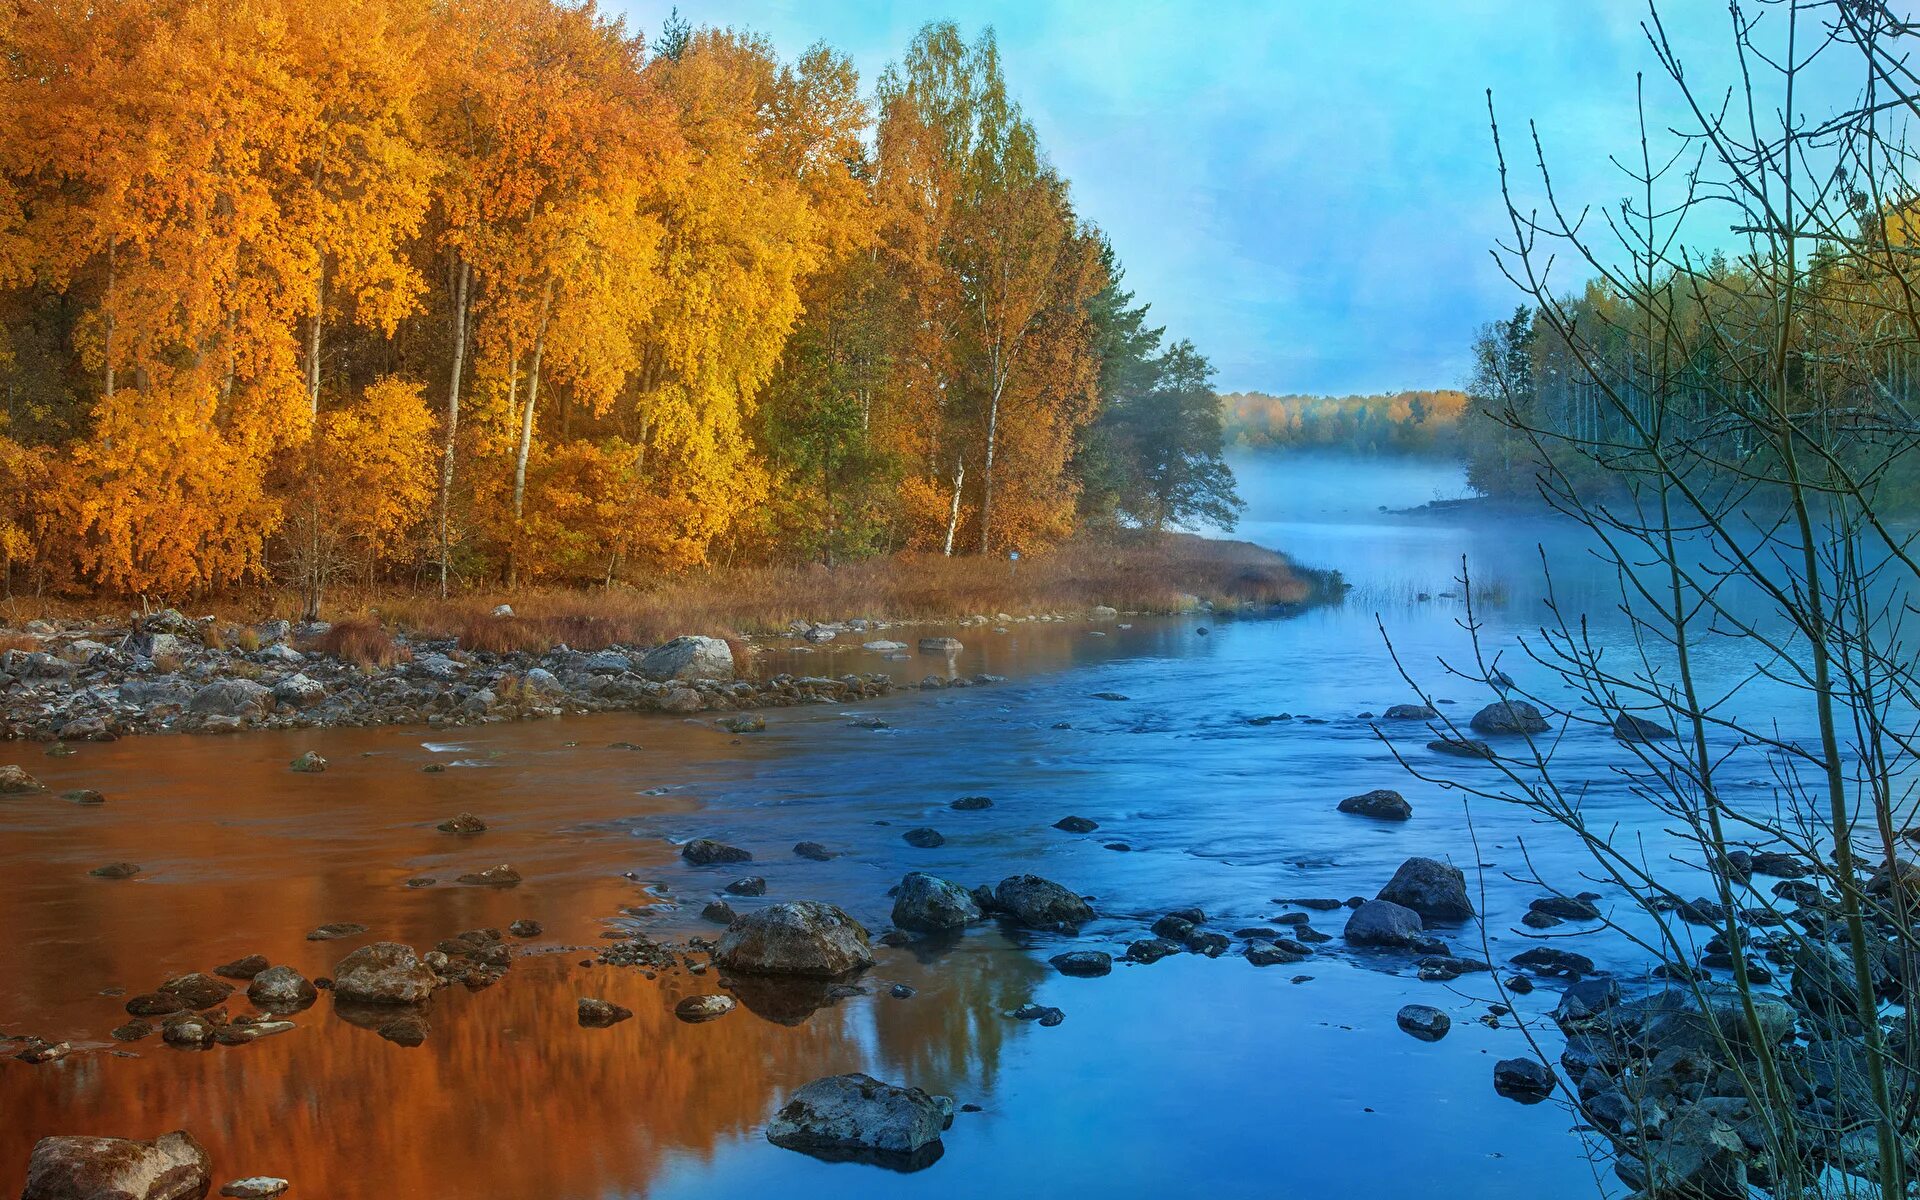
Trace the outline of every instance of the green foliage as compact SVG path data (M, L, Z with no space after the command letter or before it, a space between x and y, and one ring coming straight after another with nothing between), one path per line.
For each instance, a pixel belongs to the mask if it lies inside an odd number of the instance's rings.
M1220 399L1211 386L1213 366L1186 339L1162 350L1164 329L1147 325L1148 305L1133 306L1133 294L1121 287L1121 272L1108 250L1109 283L1091 304L1096 346L1101 357L1100 388L1105 407L1082 441L1075 462L1083 481L1082 510L1100 522L1133 524L1157 530L1172 526L1208 525L1231 530L1243 505L1223 456L1224 434Z

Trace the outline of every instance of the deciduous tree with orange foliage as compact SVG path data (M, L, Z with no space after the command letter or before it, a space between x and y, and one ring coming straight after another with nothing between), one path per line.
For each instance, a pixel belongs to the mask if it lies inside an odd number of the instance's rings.
M819 45L788 61L756 34L675 27L654 46L591 3L559 0L18 0L0 13L0 562L6 579L73 591L183 596L242 585L291 583L315 612L333 582L437 578L442 589L503 579L610 583L722 560L841 559L917 547L964 553L1041 548L1072 533L1081 518L1089 432L1114 397L1102 305L1116 268L1009 91L990 31L970 43L948 24L926 27L868 96L846 55Z

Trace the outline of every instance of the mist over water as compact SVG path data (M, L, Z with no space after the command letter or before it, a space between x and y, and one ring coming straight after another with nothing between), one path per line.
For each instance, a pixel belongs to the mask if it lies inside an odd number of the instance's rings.
M1492 1062L1530 1052L1519 1032L1474 1021L1493 994L1484 976L1420 983L1408 955L1348 951L1338 938L1344 913L1312 916L1335 940L1292 968L1186 955L1088 980L1058 976L1045 959L1067 947L1120 951L1168 908L1200 905L1220 933L1271 922L1289 897L1371 896L1409 855L1449 858L1468 872L1496 966L1529 944L1517 929L1539 875L1567 893L1593 887L1585 852L1526 813L1410 777L1365 714L1415 699L1382 639L1461 726L1492 692L1442 669L1472 663L1458 578L1463 554L1484 593L1482 641L1524 689L1554 685L1517 647L1547 616L1540 547L1553 565L1555 595L1592 614L1594 637L1631 647L1611 572L1561 518L1388 512L1467 493L1458 467L1445 463L1287 454L1235 461L1249 509L1239 535L1346 578L1346 602L1291 618L1126 619L958 628L965 652L892 665L900 675L998 672L1003 685L900 695L862 707L771 710L766 733L736 738L702 722L629 714L443 732L391 729L132 739L28 764L53 789L99 787L110 799L96 810L38 797L0 805L0 914L12 943L0 981L0 1028L93 1046L47 1067L0 1061L0 1184L19 1179L34 1138L59 1131L145 1136L185 1126L212 1149L219 1177L280 1173L304 1196L709 1196L748 1187L762 1195L1028 1195L1082 1186L1107 1195L1331 1196L1405 1193L1530 1197L1594 1186L1569 1113L1496 1097ZM877 931L888 924L888 888L916 868L971 886L1031 870L1092 896L1101 918L1074 939L982 926L951 942L881 950L865 989L788 1026L743 1009L708 1026L679 1025L670 1006L715 981L583 965L613 928L667 937L716 933L697 913L735 875L764 875L767 900L830 899ZM317 976L361 941L387 937L417 944L525 916L548 927L493 989L437 996L426 1045L404 1050L334 1016L325 998L289 1033L246 1047L180 1053L147 1040L116 1059L103 1046L124 1015L108 988L137 990L256 951ZM914 1175L819 1162L766 1144L761 1125L786 1094L809 1079L852 1069L946 1093L985 1111L958 1117L939 1163ZM1554 764L1585 790L1591 813L1661 861L1674 847L1615 773L1628 754L1602 727L1576 726L1557 742ZM1403 791L1416 815L1391 826L1335 812L1340 798L1380 786ZM1421 770L1456 777L1492 767L1432 755L1421 722L1380 726ZM677 858L677 843L699 835L750 848L753 863L695 870ZM1451 1012L1454 1032L1431 1045L1398 1032L1394 1012L1416 1000ZM1633 980L1651 964L1618 937L1562 942ZM831 646L790 660L818 674L886 667L857 646ZM641 1015L607 1031L574 1024L578 996L610 998ZM528 881L509 891L452 886L454 874L510 861ZM435 833L433 823L467 809L493 826L474 840ZM312 944L303 934L328 920L370 925L358 941ZM1003 1015L1028 1001L1062 1007L1066 1023L1049 1029ZM143 876L120 884L87 878L88 868L117 858L141 862ZM291 775L286 761L311 747L335 763L324 776ZM1438 930L1461 954L1482 954L1477 926ZM922 851L901 841L917 825L940 829L946 844ZM791 855L803 839L841 852L824 864ZM1067 814L1099 822L1087 836L1051 827ZM1520 1003L1543 1015L1558 997L1546 986ZM954 812L952 799L990 795L991 810Z

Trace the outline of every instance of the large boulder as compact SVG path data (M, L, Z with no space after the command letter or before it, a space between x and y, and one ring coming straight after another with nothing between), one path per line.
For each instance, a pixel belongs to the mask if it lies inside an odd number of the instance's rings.
M732 922L714 953L715 960L726 970L754 975L836 976L871 965L873 961L867 930L837 906L816 900L771 905Z
M418 958L411 947L395 942L377 942L353 951L341 960L334 969L334 991L337 998L371 1004L418 1004L428 999L437 985L435 973Z
M1525 702L1501 700L1488 705L1475 714L1471 721L1472 730L1484 734L1532 734L1545 732L1551 727L1535 707Z
M1404 862L1389 882L1378 893L1377 898L1403 906L1427 918L1443 921L1460 921L1472 918L1476 912L1468 896L1463 873L1457 868L1430 858L1414 857Z
M1034 875L1024 874L1006 878L999 883L993 894L994 907L1020 924L1035 929L1074 932L1082 924L1095 918L1094 910L1082 897L1058 884Z
M644 653L638 664L639 674L656 681L730 680L735 676L735 666L731 649L724 639L699 636L681 636Z
M272 690L254 681L245 679L224 679L207 684L194 692L187 706L189 712L209 716L250 717L263 715L271 711L274 704L274 696Z
M149 1140L80 1136L52 1136L39 1139L31 1152L22 1200L200 1200L210 1188L210 1159L204 1148L185 1131L174 1131Z
M920 1089L887 1084L859 1072L815 1080L795 1092L768 1123L766 1136L774 1145L831 1159L871 1160L905 1170L930 1165L941 1153L940 1135L951 1124L953 1107L950 1098L932 1096Z
M892 913L892 923L903 929L932 932L961 928L981 918L981 911L968 890L953 883L922 872L909 872L902 880L896 892Z
M1424 927L1420 914L1391 901L1375 900L1363 903L1352 912L1344 931L1345 940L1357 946L1386 947L1409 947L1424 937Z

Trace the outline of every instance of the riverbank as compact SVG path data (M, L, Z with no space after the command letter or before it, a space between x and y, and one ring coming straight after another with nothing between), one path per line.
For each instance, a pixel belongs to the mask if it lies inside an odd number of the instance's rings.
M198 618L170 609L128 620L72 611L39 616L0 632L0 737L64 742L101 741L135 733L418 724L440 727L606 711L708 712L873 698L910 683L926 690L995 682L992 675L954 670L959 638L897 632L932 623L1003 632L1012 623L1114 620L1124 614L1224 611L1284 612L1339 598L1339 580L1248 543L1172 535L1117 543L1077 542L1035 563L900 557L841 568L721 571L669 584L653 592L547 591L441 599L394 593L370 597L340 621L297 623L273 614L288 597L243 597ZM859 645L862 670L761 672L766 652L829 646Z

